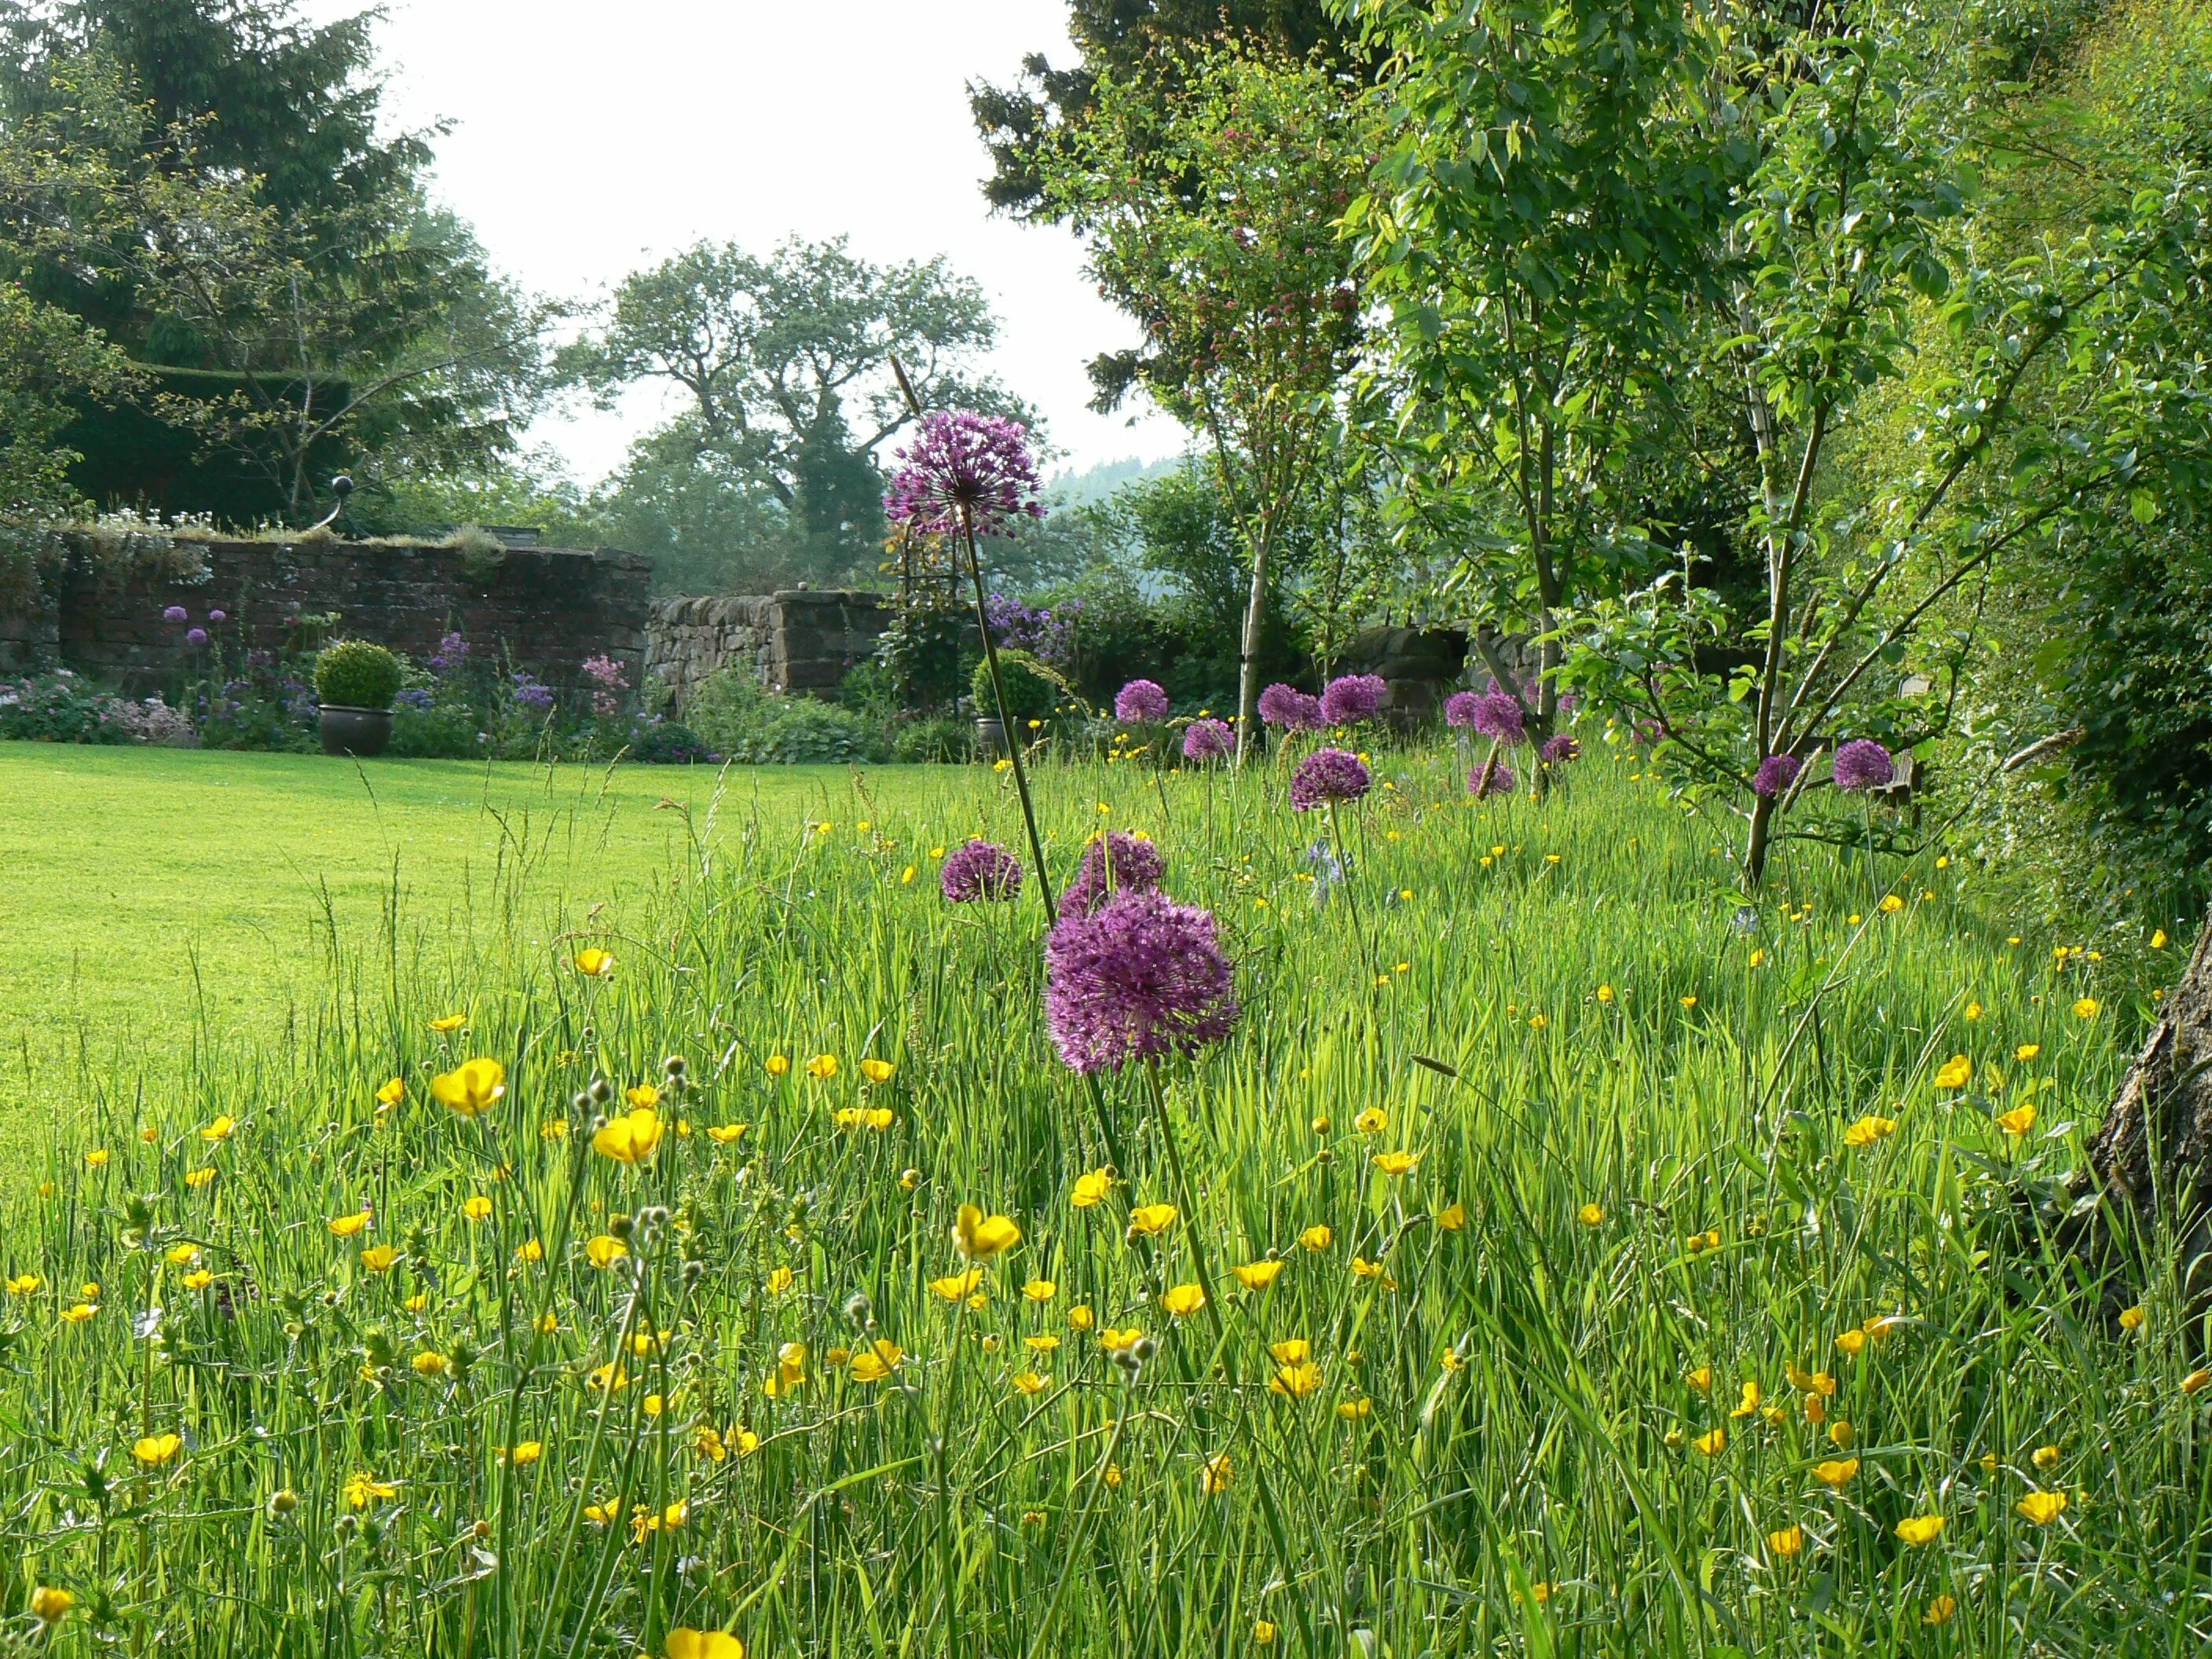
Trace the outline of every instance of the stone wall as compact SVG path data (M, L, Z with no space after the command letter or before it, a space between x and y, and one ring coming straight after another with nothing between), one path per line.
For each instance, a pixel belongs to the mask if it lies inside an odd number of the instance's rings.
M885 596L861 592L799 590L767 595L665 599L653 601L647 629L645 672L672 689L679 715L707 678L725 666L743 665L771 691L834 698L850 668L872 657L892 614Z
M305 538L302 542L177 541L158 556L104 556L88 538L70 532L67 550L40 566L38 605L0 606L0 665L70 667L140 696L197 668L186 628L208 628L210 611L223 611L226 620L210 629L220 647L281 650L295 642L301 617L338 613L334 634L371 640L423 661L450 630L558 689L576 686L584 659L604 653L623 665L632 687L642 683L652 563L649 558L611 550L510 549L488 557L459 550ZM183 625L164 619L172 605L189 612Z
M1352 640L1345 653L1343 672L1378 675L1389 687L1385 709L1402 721L1412 722L1432 715L1448 688L1459 681L1469 657L1469 637L1462 630L1378 629L1365 631Z

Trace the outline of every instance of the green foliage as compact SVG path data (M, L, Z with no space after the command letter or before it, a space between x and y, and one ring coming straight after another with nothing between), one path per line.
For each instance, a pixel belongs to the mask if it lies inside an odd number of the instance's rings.
M884 761L892 758L890 737L881 722L838 705L806 697L776 697L765 691L747 668L733 666L721 669L698 689L685 713L686 722L705 744L730 762L740 764L852 763Z
M0 738L46 743L112 744L132 740L121 701L84 678L64 672L0 678Z
M325 647L315 659L314 686L321 703L374 709L390 708L404 682L404 669L398 659L386 647L359 640L340 640Z
M999 686L1005 693L1005 711L1015 723L1016 730L1008 735L1027 742L1029 722L1048 723L1066 696L1058 676L1031 653L1018 649L1003 648L996 653L999 672ZM979 655L969 680L969 692L975 714L981 718L1000 718L1000 711L988 660Z

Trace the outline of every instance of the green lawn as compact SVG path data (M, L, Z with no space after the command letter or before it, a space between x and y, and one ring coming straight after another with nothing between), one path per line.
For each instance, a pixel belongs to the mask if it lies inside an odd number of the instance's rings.
M685 855L692 823L710 842L757 823L785 834L805 815L845 811L853 787L842 769L772 769L720 775L716 769L380 761L361 766L313 757L0 743L0 870L4 870L9 940L0 957L0 1045L10 1081L71 1075L79 1056L155 1082L175 1075L195 1041L278 1032L324 981L334 927L342 954L384 943L396 915L402 945L418 949L479 929L495 905L520 902L538 941L604 902L618 907L667 881Z

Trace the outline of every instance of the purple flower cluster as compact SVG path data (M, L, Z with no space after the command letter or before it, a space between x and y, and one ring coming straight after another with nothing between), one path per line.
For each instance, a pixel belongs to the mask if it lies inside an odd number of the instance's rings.
M1565 764L1580 757L1581 744L1575 738L1565 733L1559 733L1546 741L1540 750L1540 757L1545 764L1555 767Z
M173 624L179 624L186 623L189 619L189 613L185 606L173 605L166 608L163 613L163 619Z
M1235 731L1225 722L1217 719L1202 719L1195 721L1185 731L1182 751L1186 760L1199 763L1225 759L1234 755L1236 748Z
M1487 769L1488 775L1486 780L1484 767L1474 769L1468 777L1469 793L1478 800L1512 793L1517 786L1517 776L1511 768L1501 763Z
M884 501L888 517L924 532L951 533L960 530L964 510L978 536L999 533L1018 517L1042 518L1044 509L1036 497L1037 477L1023 424L1001 417L942 410L924 416L913 442L895 453L901 463Z
M1802 763L1798 757L1789 754L1773 754L1763 759L1757 769L1752 782L1752 788L1755 795L1770 799L1780 796L1791 787L1802 769Z
M189 629L184 637L186 644L191 647L197 647L205 646L209 641L210 636L205 629L197 626Z
M1896 776L1893 758L1883 745L1871 739L1858 739L1845 743L1837 750L1832 763L1832 779L1838 787L1848 792L1860 792L1887 786Z
M1290 731L1318 731L1325 728L1322 700L1279 682L1264 689L1256 703L1262 722Z
M470 653L470 647L464 636L459 631L450 631L442 637L437 648L428 659L428 665L435 673L442 676L456 672L465 666Z
M1451 695L1445 699L1443 711L1447 726L1455 728L1469 728L1474 726L1478 699L1477 694L1470 690L1462 690Z
M1516 746L1526 741L1526 714L1519 698L1494 687L1476 699L1472 724L1476 731L1508 746Z
M1120 832L1109 832L1088 842L1076 878L1061 897L1062 911L1089 914L1118 895L1156 890L1165 873L1165 860L1152 842Z
M1203 908L1179 904L1157 890L1124 891L1093 912L1067 911L1047 939L1047 1029L1064 1064L1081 1074L1117 1069L1132 1060L1148 1061L1174 1054L1188 1056L1230 1036L1238 1017L1233 969L1218 945L1215 918Z
M1304 811L1331 803L1357 801L1367 792L1372 781L1368 768L1356 755L1334 747L1320 749L1300 763L1293 775L1289 791L1294 810Z
M602 653L586 659L582 665L583 676L592 686L592 701L594 712L602 717L611 716L620 707L620 693L628 688L626 670L608 655Z
M1057 611L1049 608L1035 608L994 592L986 603L987 621L1001 647L1024 649L1050 665L1066 666L1072 652L1075 616L1083 608L1081 600L1068 601Z
M555 705L556 696L552 689L540 682L526 672L518 671L513 674L512 698L517 706L543 714L550 711Z
M1165 720L1170 712L1170 701L1163 688L1151 679L1139 678L1127 683L1116 694L1114 705L1116 720L1130 724L1146 724Z
M416 712L427 713L434 706L434 693L427 688L416 687L401 690L396 696L395 703L397 707Z
M946 900L954 902L1011 899L1018 893L1024 878L1021 863L1001 845L973 837L947 856L940 870L940 890Z
M1330 726L1346 726L1376 717L1389 689L1386 682L1376 675L1352 675L1336 678L1325 689L1320 702L1323 722Z

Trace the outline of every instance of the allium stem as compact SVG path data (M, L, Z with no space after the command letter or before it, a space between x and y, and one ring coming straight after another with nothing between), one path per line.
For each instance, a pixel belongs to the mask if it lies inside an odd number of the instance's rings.
M994 697L1036 869L1037 886L1048 927L1057 921L1057 908L1022 757L1022 747L1004 690L998 656L988 614L988 600L981 572L972 508L963 500L959 507L973 587L975 613Z

